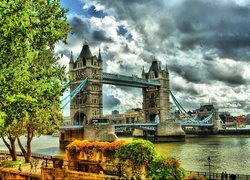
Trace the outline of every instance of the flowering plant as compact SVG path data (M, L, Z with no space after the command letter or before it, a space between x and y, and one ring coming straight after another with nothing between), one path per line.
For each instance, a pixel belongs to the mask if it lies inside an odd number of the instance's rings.
M81 140L83 141L77 140L69 144L66 148L66 149L69 153L71 156L76 153L79 153L80 151L84 152L93 151L101 151L107 154L106 152L110 152L110 151L114 153L117 148L124 145L125 143L125 141L123 140L119 140L111 142L103 142L97 141L91 142L87 140Z

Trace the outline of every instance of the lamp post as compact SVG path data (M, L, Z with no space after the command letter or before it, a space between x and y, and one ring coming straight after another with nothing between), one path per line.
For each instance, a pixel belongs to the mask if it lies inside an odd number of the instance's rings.
M208 160L209 172L209 180L211 180L211 172L210 174L211 170L211 166L210 162L211 164L211 160L210 156L208 156Z
M208 161L208 165L204 165L204 166L208 166L209 168L209 180L211 180L211 157L209 155L207 159Z

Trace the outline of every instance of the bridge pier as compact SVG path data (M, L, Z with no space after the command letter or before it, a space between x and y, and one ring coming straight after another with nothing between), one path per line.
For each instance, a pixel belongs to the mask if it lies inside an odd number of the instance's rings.
M182 130L181 125L180 123L159 123L158 125L157 123L156 131L151 131L139 129L135 129L133 133L133 138L139 138L149 140L153 142L181 142L185 141L185 132Z

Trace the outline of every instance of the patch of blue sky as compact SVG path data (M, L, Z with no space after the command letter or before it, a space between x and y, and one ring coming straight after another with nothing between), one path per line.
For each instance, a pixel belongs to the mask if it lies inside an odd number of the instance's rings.
M133 39L132 35L129 33L128 34L128 30L125 28L126 27L122 25L118 27L117 34L121 36L124 36L128 41L129 39L129 41Z
M82 7L84 7L84 3L81 2L77 0L72 1L68 0L61 0L60 3L61 3L61 7L66 8L70 9L69 10L68 14L75 14L83 16L87 18L93 17L102 18L106 16L107 14L102 11L96 11L95 7L93 6L92 6L86 9Z

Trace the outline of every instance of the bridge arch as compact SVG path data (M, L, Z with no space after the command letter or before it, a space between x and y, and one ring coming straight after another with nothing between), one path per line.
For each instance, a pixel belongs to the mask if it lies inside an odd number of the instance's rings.
M87 118L85 114L83 112L79 111L77 111L74 116L74 120L73 125L81 125L88 124Z

